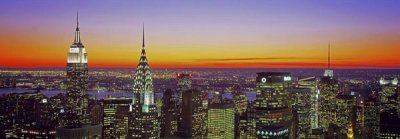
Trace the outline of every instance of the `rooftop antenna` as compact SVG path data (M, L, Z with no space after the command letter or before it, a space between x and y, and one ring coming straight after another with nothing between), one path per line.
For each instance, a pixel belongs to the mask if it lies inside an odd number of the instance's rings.
M328 69L330 69L330 41L328 44Z

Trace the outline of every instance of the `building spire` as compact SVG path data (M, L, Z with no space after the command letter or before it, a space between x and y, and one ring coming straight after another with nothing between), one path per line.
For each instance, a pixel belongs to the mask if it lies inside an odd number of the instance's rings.
M80 35L79 28L79 14L77 10L76 20L77 24L76 28L75 37L74 43L81 43Z
M328 69L330 69L330 41L328 44Z
M79 14L77 10L77 20L76 18L77 24L76 31L79 31Z
M142 42L142 46L143 50L145 46L145 42L144 29L144 23L143 26L143 31L142 38L143 36L142 40L143 38Z

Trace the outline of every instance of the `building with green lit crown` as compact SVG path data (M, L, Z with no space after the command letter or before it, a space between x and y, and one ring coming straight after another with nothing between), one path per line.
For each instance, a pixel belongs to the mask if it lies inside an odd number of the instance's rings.
M208 126L207 124L208 138L211 139L217 138L220 139L233 139L235 135L234 132L234 124L235 114L234 105L231 103L225 104L227 103L218 103L214 104L209 104L208 109L208 116L207 120Z

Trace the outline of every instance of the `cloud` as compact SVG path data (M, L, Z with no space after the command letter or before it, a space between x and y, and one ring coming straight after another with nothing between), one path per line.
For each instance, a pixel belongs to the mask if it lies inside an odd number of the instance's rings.
M270 60L290 60L307 59L319 59L317 58L313 58L297 57L250 57L246 58L214 58L198 59L193 59L194 61L203 62L213 62L230 61L253 61Z

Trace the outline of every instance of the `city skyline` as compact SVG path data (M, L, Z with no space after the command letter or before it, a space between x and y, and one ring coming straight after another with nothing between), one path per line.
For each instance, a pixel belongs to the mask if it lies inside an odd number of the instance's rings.
M135 67L139 56L141 24L145 23L147 27L149 56L150 65L155 68L327 68L327 47L330 42L332 49L332 68L400 68L400 60L398 56L400 41L396 39L400 36L400 29L397 25L400 21L399 9L395 5L399 2L387 1L376 3L372 1L366 1L362 3L353 1L347 2L332 1L292 2L265 1L243 2L206 1L195 3L191 2L173 1L165 2L161 1L153 2L141 1L131 2L125 1L92 3L84 1L77 6L75 0L61 3L54 1L29 2L5 1L0 13L2 17L0 25L5 28L0 31L0 41L4 42L0 49L3 53L0 57L0 67L26 68L43 67L65 67L66 52L73 39L71 30L75 28L75 13L79 11L82 36L86 49L91 52L90 67Z

